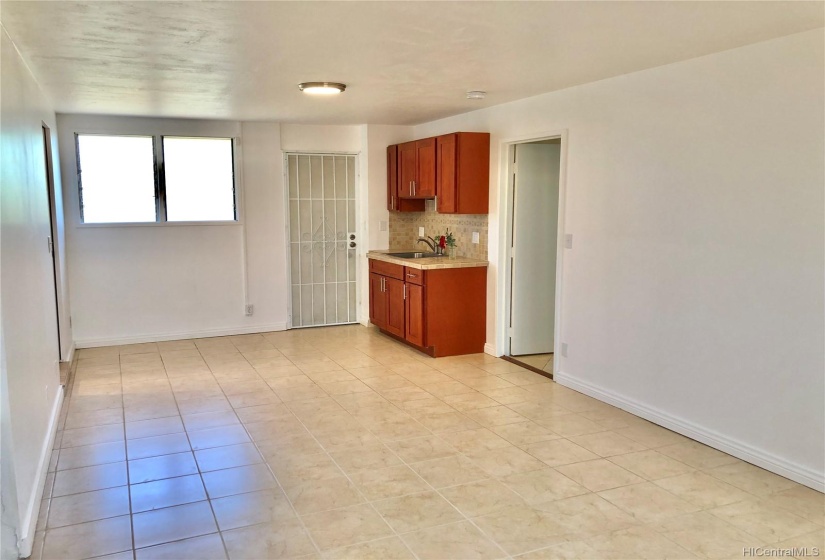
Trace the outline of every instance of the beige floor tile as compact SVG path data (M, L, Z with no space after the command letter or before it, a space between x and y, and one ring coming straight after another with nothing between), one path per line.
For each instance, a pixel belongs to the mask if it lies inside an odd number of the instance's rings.
M645 450L646 446L613 432L600 432L598 433L570 437L569 440L602 457L608 457L641 451Z
M661 454L653 450L648 450L611 457L610 461L630 471L639 476L648 480L655 480L674 476L687 473L693 471L693 468L667 456Z
M532 504L536 504L565 498L584 494L590 491L550 467L540 470L514 474L501 479L503 483L519 494L523 499Z
M283 486L292 486L300 483L339 477L343 474L341 470L332 458L325 453L301 454L290 452L289 447L285 452L282 448L277 455L267 455L266 459L278 479Z
M393 532L384 520L368 505L363 504L303 516L303 521L313 539L323 551L390 536Z
M350 475L352 481L365 497L370 501L380 500L429 490L430 486L418 475L406 465L400 465L383 468L371 469L356 472Z
M194 503L134 514L133 521L135 548L140 548L207 534L218 531L208 502L203 501Z
M785 540L818 530L825 531L822 527L791 513L771 507L768 503L752 499L708 510L709 513L726 521L730 524L766 543L773 543Z
M128 481L126 462L119 462L56 472L52 496L57 497L126 485Z
M201 501L207 498L200 475L191 475L131 485L129 489L131 498L132 513L136 513Z
M825 500L821 493L809 488L797 485L793 488L772 494L767 500L773 505L791 512L819 525L825 525Z
M566 414L547 418L536 419L537 423L564 437L569 437L589 434L607 431L605 427L592 420L578 414Z
M390 442L386 445L391 449L402 459L408 463L413 463L446 457L457 454L458 451L438 436L423 437Z
M468 453L467 457L488 474L495 477L502 477L517 473L538 470L546 468L546 464L527 453L514 446L499 448L480 452Z
M480 425L463 414L456 412L445 412L441 413L427 414L418 418L418 421L425 427L434 433L461 431L471 429L478 429Z
M193 450L205 449L210 448L246 443L251 441L244 427L240 425L227 426L187 432Z
M527 421L491 427L492 431L512 444L521 447L531 444L560 438L561 437L548 429L532 421Z
M652 528L667 538L699 557L716 559L727 558L743 558L743 549L765 545L759 539L747 534L724 521L706 512L698 512L669 519L661 523L652 525Z
M570 441L565 439L556 439L554 440L544 441L526 445L523 447L527 452L550 466L558 466L592 460L598 459L597 455Z
M741 462L736 458L697 442L693 441L663 447L656 449L661 453L688 465L698 469L710 469L718 466Z
M514 555L549 546L567 540L564 536L565 528L555 519L545 512L537 510L529 505L511 507L483 516L473 519L474 523L508 553Z
M431 383L421 386L428 392L437 397L444 397L452 395L472 393L476 390L458 381L450 379L450 380L437 383Z
M588 544L584 541L568 541L519 555L515 558L519 560L570 560L593 559L602 559L603 555L597 554L595 550Z
M212 507L220 529L222 531L264 523L272 525L276 525L285 519L293 519L295 515L286 497L280 489L266 490L235 495L212 500Z
M217 470L250 465L265 462L254 445L250 443L242 444L199 450L195 451L195 457L201 472L207 472Z
M62 449L59 454L56 471L64 470L110 463L126 461L126 450L124 441L113 442L74 447L66 448Z
M431 491L375 502L374 506L395 531L401 533L444 524L460 520L464 517L448 502L435 492Z
M659 560L663 559L684 560L696 558L693 554L647 527L633 527L633 528L617 531L587 541L588 546L593 550L593 557L614 560L636 559L641 560Z
M127 440L132 439L139 439L143 438L170 434L184 432L184 426L179 415L167 417L133 422L127 422L125 425Z
M184 401L179 401L178 406L182 415L210 412L228 411L232 408L228 400L224 397L215 397L211 398L195 399Z
M48 528L50 529L129 514L129 492L126 486L53 498L48 511Z
M772 494L797 487L798 484L790 480L750 464L740 461L711 469L704 472L712 476L757 496L766 497Z
M184 452L128 461L129 479L131 484L136 484L169 478L194 474L198 474L198 467L191 452Z
M42 560L67 560L82 559L125 551L132 549L132 533L129 515L57 528L46 532L42 555Z
M285 404L279 403L268 403L244 408L236 410L236 414L243 424L247 424L260 422L277 421L287 419L293 419L294 415Z
M331 453L332 458L346 473L350 474L365 469L376 469L402 464L399 458L388 448L382 443L365 445Z
M124 427L123 423L117 423L100 426L96 426L64 430L61 442L61 448L65 448L91 445L96 444L121 441L124 439Z
M306 433L306 429L298 419L293 416L289 416L274 420L255 422L247 422L244 426L251 439L256 442L261 442L276 438L284 434L299 433Z
M435 488L441 488L486 479L490 476L463 455L454 455L448 457L415 463L410 466L425 480Z
M444 401L457 410L465 412L488 407L493 407L500 406L500 403L483 394L476 392L464 393L446 396L444 397Z
M325 556L333 560L413 560L415 558L405 544L397 537L390 537L328 551Z
M825 531L819 530L798 536L770 545L774 548L781 549L796 549L800 551L805 551L797 554L796 558L801 558L810 557L814 549L818 549L822 555L821 551L825 550Z
M624 529L639 525L637 521L629 514L597 495L590 493L536 505L532 507L549 516L563 527L563 532L569 540L575 540L589 538L605 533Z
M338 476L338 477L300 483L285 486L285 490L295 509L300 514L306 514L340 508L361 503L365 500L353 484L346 477Z
M673 495L652 483L646 482L599 492L600 496L632 515L636 519L643 523L652 523L661 521L667 518L697 511L699 507Z
M476 429L440 434L440 437L450 445L459 451L465 453L481 452L490 450L510 447L510 445L505 439L486 428L480 428Z
M475 517L491 513L511 506L524 504L524 499L500 482L495 480L485 480L477 482L442 489L440 493L468 517Z
M711 476L700 472L692 472L686 474L654 481L657 485L689 502L695 504L703 509L717 507L749 499L751 495Z
M183 415L182 418L186 431L205 430L203 429L214 428L224 426L241 424L234 411L217 411Z
M130 460L190 451L189 439L185 433L175 433L138 439L127 440L127 455Z
M106 409L83 411L74 412L70 411L66 419L65 429L71 429L123 423L124 419L122 409Z
M261 490L274 489L277 485L276 481L266 464L252 465L210 472L202 474L203 481L210 499L213 499L230 495Z
M420 560L442 560L446 558L465 559L493 559L504 558L508 556L497 545L485 536L473 525L466 521L458 523L429 528L403 535L403 539Z
M222 539L218 533L206 535L136 550L135 554L136 560L181 560L186 559L209 560L226 560L226 555Z
M377 437L386 442L402 439L427 436L432 433L414 419L393 420L369 425L369 430L373 432Z
M640 483L644 480L630 472L604 459L595 460L559 466L558 471L572 480L594 492Z
M297 558L313 554L316 550L305 530L297 519L283 520L276 524L264 524L241 528L223 532L224 541L231 560L249 560Z
M466 415L480 424L487 427L497 426L521 422L523 422L527 419L515 411L506 406L500 405L487 407L466 411Z

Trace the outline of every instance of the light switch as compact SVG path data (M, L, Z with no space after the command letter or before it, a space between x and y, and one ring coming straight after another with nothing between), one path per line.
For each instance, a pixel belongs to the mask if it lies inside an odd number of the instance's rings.
M418 233L419 237L423 237L425 234L425 228L422 226L421 225L418 229Z
M475 244L479 244L480 241L479 236L479 232L472 232L472 243Z
M388 227L388 222L386 221L381 220L380 222L379 220L379 231L387 231Z

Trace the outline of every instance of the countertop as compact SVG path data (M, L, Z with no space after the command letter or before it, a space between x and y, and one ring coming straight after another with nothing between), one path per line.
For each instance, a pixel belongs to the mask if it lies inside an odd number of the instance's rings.
M378 260L411 268L426 270L461 268L484 267L488 267L488 261L481 260L464 257L448 258L450 257L435 257L414 259L393 257L387 254L390 252L403 252L399 250L387 251L389 250L372 250L367 252L367 258Z

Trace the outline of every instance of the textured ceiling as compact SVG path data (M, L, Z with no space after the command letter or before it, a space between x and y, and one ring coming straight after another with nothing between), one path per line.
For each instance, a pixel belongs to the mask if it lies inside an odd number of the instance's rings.
M0 20L59 112L239 119L331 124L362 123L413 124L824 26L825 6L822 2L214 2L42 2L0 1ZM347 92L335 98L313 98L299 92L296 83L316 80L339 81L349 84ZM488 90L489 96L481 102L464 99L466 90Z

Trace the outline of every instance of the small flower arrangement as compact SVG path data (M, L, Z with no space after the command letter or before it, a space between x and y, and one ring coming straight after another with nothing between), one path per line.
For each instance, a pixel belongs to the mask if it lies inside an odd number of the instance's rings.
M443 251L445 247L449 247L448 255L453 259L456 255L456 241L454 235L447 228L446 233L447 234L440 237L440 245Z

